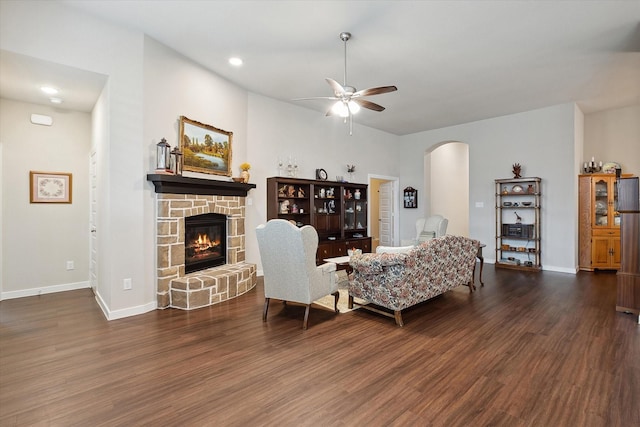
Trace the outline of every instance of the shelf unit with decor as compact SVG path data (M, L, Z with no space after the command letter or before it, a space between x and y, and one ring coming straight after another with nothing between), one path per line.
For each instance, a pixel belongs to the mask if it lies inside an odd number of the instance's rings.
M496 267L532 271L538 271L542 270L541 259L541 178L533 177L529 178L495 179L496 238Z
M618 188L615 174L584 174L579 176L579 270L592 271L599 269L616 270L620 268L621 256L620 229L620 215L618 211ZM630 174L626 174L622 177L630 177Z
M318 233L319 243L316 260L319 265L323 259L347 255L347 249L360 249L364 252L371 252L371 239L368 235L367 212L367 185L332 181L301 179L285 177L269 177L267 181L267 219L283 219L294 222L297 226L312 225Z

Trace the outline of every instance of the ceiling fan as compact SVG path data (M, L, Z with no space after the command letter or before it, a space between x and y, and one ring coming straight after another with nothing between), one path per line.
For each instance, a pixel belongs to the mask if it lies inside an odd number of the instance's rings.
M352 115L360 111L361 107L380 112L385 109L383 106L364 99L363 97L370 96L392 92L397 90L397 86L384 86L365 89L357 91L355 87L347 85L347 42L351 37L351 33L347 32L342 32L338 35L344 43L344 84L342 85L333 79L329 78L325 79L335 94L333 97L322 97L300 98L294 100L323 99L328 99L336 101L327 112L325 116L330 116L337 115L344 118L345 123L349 120L350 135L352 135Z

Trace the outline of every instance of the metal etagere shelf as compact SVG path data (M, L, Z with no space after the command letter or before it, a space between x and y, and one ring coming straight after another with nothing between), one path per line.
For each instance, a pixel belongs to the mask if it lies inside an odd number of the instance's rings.
M522 270L537 271L542 270L541 259L541 235L540 231L541 205L541 178L531 177L532 178L495 179L496 239L496 267Z

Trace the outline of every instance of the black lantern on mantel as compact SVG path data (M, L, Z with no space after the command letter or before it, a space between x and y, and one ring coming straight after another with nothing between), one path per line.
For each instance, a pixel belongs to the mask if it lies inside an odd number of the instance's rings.
M183 165L183 155L177 146L171 151L171 162L172 170L174 174L180 176L182 175Z
M156 171L170 171L171 167L170 163L171 157L170 146L167 142L165 138L162 138L160 142L157 145L157 164Z

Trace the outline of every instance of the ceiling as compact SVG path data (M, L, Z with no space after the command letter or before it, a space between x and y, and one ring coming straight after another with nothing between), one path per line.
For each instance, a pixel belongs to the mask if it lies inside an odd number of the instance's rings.
M362 111L353 119L358 123L398 135L402 135L575 101L586 113L640 103L640 1L213 1L143 1L63 0L62 2L111 22L146 34L241 87L253 92L325 113L330 104L329 100L290 101L295 98L333 95L324 78L330 77L343 84L344 50L338 33L348 30L353 35L348 44L348 84L358 89L395 84L399 91L367 98L386 107L384 112ZM230 56L240 56L245 64L237 69L227 62Z

